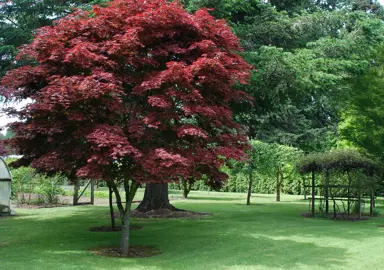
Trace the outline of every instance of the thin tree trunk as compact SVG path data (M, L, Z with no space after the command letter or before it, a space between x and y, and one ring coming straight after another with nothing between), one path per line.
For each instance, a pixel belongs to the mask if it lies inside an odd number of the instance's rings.
M73 205L77 205L78 203L78 193L80 188L80 184L79 180L75 179L77 180L74 180L74 190L73 201Z
M117 186L113 184L113 190L115 194L117 203L120 213L122 225L122 233L120 245L120 249L123 256L129 256L129 241L130 223L131 205L136 192L139 186L137 183L133 182L129 188L129 181L125 179L124 183L125 197L125 208L123 205Z
M247 205L250 205L250 200L252 191L253 179L253 162L251 159L250 162L249 167L250 165L249 174L249 182L247 198Z
M153 210L164 209L168 209L174 211L181 211L178 209L170 204L168 194L168 184L166 183L150 183L146 185L146 186L143 200L141 202L137 208L136 210L140 212L145 212Z
M195 179L191 178L190 181L184 179L182 180L181 181L183 188L183 196L184 198L188 198L188 196L191 190L194 180Z
M373 216L373 190L371 190L370 195L370 216Z
M94 205L94 198L95 184L95 180L91 180L91 193L90 197L91 195L90 202L91 200L91 205Z
M183 197L186 198L188 197L187 186L187 180L183 179L182 181L181 179L183 190Z
M279 202L280 202L280 172L277 173L276 188L276 201Z
M109 206L110 212L111 226L114 231L116 230L115 218L113 204L113 191L112 187L108 184L109 192Z

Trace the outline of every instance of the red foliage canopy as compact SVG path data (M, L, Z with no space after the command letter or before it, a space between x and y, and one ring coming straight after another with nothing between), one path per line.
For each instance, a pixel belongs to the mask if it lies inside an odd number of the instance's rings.
M3 78L1 94L11 99L31 98L33 102L21 111L7 111L11 114L19 116L22 121L11 123L10 128L17 134L10 142L11 146L24 156L23 161L43 171L50 172L63 172L73 176L101 179L122 173L137 182L150 182L171 181L181 177L206 175L216 184L227 177L218 170L226 159L243 159L247 143L240 126L233 122L230 102L247 102L247 94L232 88L236 83L246 83L251 67L239 56L232 52L240 50L239 42L224 21L215 19L204 9L192 14L187 13L180 4L163 0L114 0L105 8L95 6L91 12L79 11L60 20L52 27L41 28L31 44L22 48L18 58L29 57L37 64L12 70Z
M4 156L7 155L7 152L3 145L3 143L4 142L0 141L0 156Z

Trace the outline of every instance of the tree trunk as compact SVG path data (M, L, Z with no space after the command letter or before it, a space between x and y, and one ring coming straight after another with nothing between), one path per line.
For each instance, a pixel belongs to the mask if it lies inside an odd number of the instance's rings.
M178 211L179 209L170 204L168 196L168 184L166 183L150 183L146 185L144 197L140 204L139 205L136 210L140 212L145 212L153 210L164 209L168 209L174 211Z
M249 174L249 184L247 198L247 205L250 205L250 200L252 191L253 179L253 162L251 159L250 162L249 167L250 165Z
M372 188L370 195L370 216L373 216L374 202L374 191Z
M129 252L129 241L130 223L130 209L125 209L123 216L121 219L122 223L122 234L120 246L121 252L124 256L128 256Z
M188 198L188 196L190 192L194 181L193 180L192 178L191 181L189 181L184 179L182 180L181 181L183 189L183 196L184 198Z
M277 175L276 186L276 201L279 202L280 202L280 188L281 190L280 183L281 185L280 180L280 174L278 171Z
M125 208L123 205L119 191L116 185L112 186L114 193L115 193L117 205L120 213L122 226L122 233L120 245L120 249L123 256L129 256L129 241L130 223L131 207L133 199L139 186L137 183L133 183L129 187L129 181L125 179L124 183L125 197Z
M112 188L108 185L109 191L109 202L110 214L111 222L111 226L114 231L116 230L115 218L114 214L113 201L113 192Z
M94 205L94 198L95 184L95 180L91 180L91 199L90 197L91 201L91 205Z
M326 209L326 214L328 214L329 210L329 193L328 189L329 181L329 171L328 169L326 170L325 185L324 189L325 193L325 201L326 207L325 205Z
M73 201L73 205L78 205L78 194L80 187L80 181L76 179L75 181L74 179L74 190Z

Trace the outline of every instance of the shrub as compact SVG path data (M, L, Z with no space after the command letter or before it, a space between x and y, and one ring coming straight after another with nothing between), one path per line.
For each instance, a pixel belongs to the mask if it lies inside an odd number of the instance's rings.
M61 187L65 180L65 177L62 176L58 174L51 177L48 177L44 175L39 175L36 188L35 189L35 193L39 194L38 195L38 203L41 204L55 204L59 203L59 195L64 195L64 191Z

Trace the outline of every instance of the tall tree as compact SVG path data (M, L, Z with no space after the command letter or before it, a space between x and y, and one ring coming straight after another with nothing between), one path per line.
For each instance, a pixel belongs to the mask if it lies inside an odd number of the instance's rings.
M384 50L384 46L379 46L374 54L372 54L372 59L364 74L352 80L352 86L348 93L345 105L341 111L341 116L342 120L339 127L341 138L346 141L351 145L357 148L363 152L383 162L384 162L384 111L382 105L384 101L384 59L383 54Z
M230 88L235 84L247 82L251 67L239 56L232 52L240 50L239 42L224 21L218 21L205 10L199 10L193 15L186 12L180 4L161 0L114 0L105 8L95 6L91 11L78 11L60 20L53 26L41 28L32 43L24 47L16 59L27 59L36 64L12 70L3 78L1 94L8 99L18 100L28 98L35 101L20 111L7 110L9 116L18 116L22 121L8 125L16 135L8 143L24 156L18 163L30 164L44 172L61 172L71 176L105 179L113 184L116 179L124 186L125 198L121 196L116 184L112 187L115 194L122 221L121 251L126 256L129 250L129 220L132 200L140 183L162 183L190 176L199 178L205 175L214 182L221 182L228 176L220 171L220 167L229 159L242 159L248 146L246 138L242 134L241 126L232 121L231 102L248 102L248 97L244 92Z

